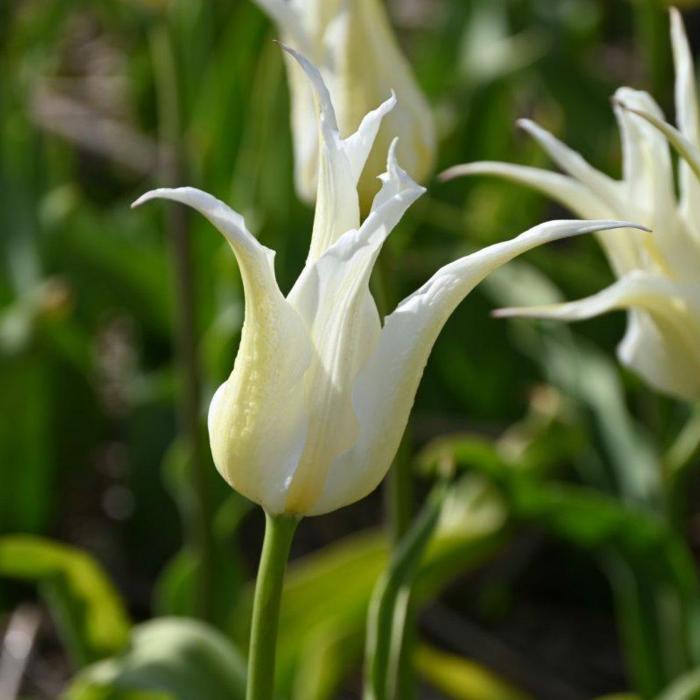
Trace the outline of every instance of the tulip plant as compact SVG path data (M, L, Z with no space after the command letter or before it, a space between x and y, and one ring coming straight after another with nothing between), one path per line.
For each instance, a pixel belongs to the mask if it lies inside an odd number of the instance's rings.
M309 252L304 268L286 298L275 280L274 254L249 232L241 215L210 195L192 188L158 189L144 194L133 206L158 198L181 202L199 211L226 237L240 267L246 298L246 316L238 353L231 375L214 394L209 411L209 436L216 467L230 486L266 510L266 532L255 597L249 659L248 700L267 700L273 696L275 642L283 575L295 527L301 517L324 514L355 502L370 493L384 477L397 450L429 353L444 323L467 294L492 271L537 245L572 236L635 224L610 220L550 222L445 265L381 322L369 288L370 274L385 240L413 202L425 191L397 163L397 140L389 146L386 169L368 215L361 223L357 185L383 118L397 103L393 95L363 118L356 132L342 139L330 93L317 66L288 46L286 52L305 72L315 99L319 140L316 210Z
M445 180L461 175L494 174L534 187L583 217L622 217L641 222L655 231L652 237L630 230L619 236L601 238L601 244L618 281L588 299L551 306L500 310L498 316L524 315L567 320L587 319L614 309L628 309L627 331L617 350L621 362L635 371L655 389L693 402L700 397L700 288L697 273L700 266L700 243L697 236L700 223L700 129L698 97L693 62L680 14L675 9L671 11L671 36L676 73L675 98L679 131L667 124L657 103L648 93L625 87L618 89L613 100L621 135L623 154L623 176L620 182L593 168L580 156L536 124L524 119L520 124L567 174L557 174L526 166L484 162L455 166L444 173ZM682 154L678 167L680 198L676 197L673 166L667 140Z

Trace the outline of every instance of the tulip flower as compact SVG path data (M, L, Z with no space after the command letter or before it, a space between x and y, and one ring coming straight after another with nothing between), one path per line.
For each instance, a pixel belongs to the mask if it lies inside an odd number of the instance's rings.
M370 274L384 241L410 205L425 191L398 165L396 140L389 149L387 167L367 218L360 223L357 182L382 120L396 102L393 96L365 116L356 132L341 139L332 101L319 71L299 53L286 49L306 72L318 105L320 141L318 192L310 249L304 269L286 297L279 291L274 272L274 252L253 238L240 215L210 195L192 188L158 189L143 195L134 205L157 198L179 201L199 211L225 236L239 262L246 301L245 320L233 372L215 393L209 412L210 441L216 466L229 485L273 514L320 515L357 501L373 490L383 478L398 447L423 370L436 337L455 307L487 274L523 252L548 241L627 224L611 221L556 221L538 226L509 241L496 244L446 265L381 322L369 285Z
M410 66L400 50L381 0L255 0L276 24L283 42L301 52L319 68L333 100L341 136L345 137L357 130L364 115L394 90L402 108L387 115L358 186L362 210L366 210L378 188L377 177L383 170L388 147L394 137L399 137L398 156L408 173L419 182L427 178L432 169L435 152L435 135L431 111L412 74ZM320 147L314 104L308 82L295 61L289 59L287 63L291 100L292 128L295 156L295 183L299 197L310 204L316 195L318 152Z
M575 302L533 308L500 310L499 315L533 316L569 320L586 319L617 308L628 310L627 330L617 350L620 361L640 375L651 386L664 393L691 401L700 397L700 133L694 65L679 12L671 10L671 34L676 75L675 95L678 131L664 121L661 110L649 94L625 87L615 93L614 107L621 134L623 157L623 176L620 182L597 170L545 130L525 119L520 125L535 138L566 175L525 166L486 162L456 166L443 173L444 179L465 174L493 174L536 188L584 218L630 218L654 229L653 237L629 230L617 236L600 239L617 281L601 292ZM675 193L674 172L668 141L682 154L678 167L679 197Z

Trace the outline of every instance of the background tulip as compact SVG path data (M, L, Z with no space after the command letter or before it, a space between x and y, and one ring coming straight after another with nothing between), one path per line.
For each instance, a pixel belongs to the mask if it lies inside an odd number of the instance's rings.
M383 170L387 149L393 138L399 137L398 156L409 174L417 181L423 181L431 172L435 155L435 133L430 109L394 36L387 13L380 0L325 0L255 0L275 22L283 41L304 54L319 68L333 100L341 136L347 136L355 131L366 113L394 91L402 107L393 111L386 119L358 183L358 190L363 210L367 210L378 188L377 177ZM292 105L292 128L295 152L295 182L299 196L307 202L313 202L316 192L319 139L316 116L309 85L295 61L287 61Z
M630 230L619 236L600 239L618 281L601 293L573 303L523 309L503 309L498 315L523 315L572 320L589 318L614 309L628 309L627 333L617 349L620 361L637 372L653 387L668 394L691 400L700 399L700 238L700 181L689 163L700 163L700 137L697 93L692 58L679 12L671 10L671 34L676 74L675 98L679 132L664 123L661 110L648 93L624 87L615 92L614 107L621 134L623 154L623 176L620 182L591 167L584 159L539 126L525 119L520 122L565 172L566 176L529 167L492 162L481 162L450 168L443 177L471 174L496 174L541 190L582 217L626 217L643 223L655 231L652 237ZM680 196L676 197L673 166L665 133L690 162L678 162Z

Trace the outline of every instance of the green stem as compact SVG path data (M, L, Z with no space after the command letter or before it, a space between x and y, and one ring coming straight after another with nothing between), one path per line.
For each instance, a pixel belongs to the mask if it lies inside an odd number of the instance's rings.
M384 489L385 510L391 539L395 545L402 538L410 525L413 512L413 482L409 454L409 433L407 428L387 477ZM391 282L394 277L391 270L390 249L386 244L375 267L373 278L373 294L381 317L386 316L393 308L397 295Z
M434 488L420 514L394 550L389 568L374 588L368 614L366 651L364 700L393 700L406 697L404 690L407 686L405 674L405 658L408 652L406 641L412 639L411 596L413 583L418 566L437 524L446 492L446 485L440 482Z
M408 456L410 439L407 426L406 432L400 444L398 451L388 475L385 490L386 507L389 526L389 533L393 544L397 545L409 528L412 520L413 512L413 482L411 464Z
M197 599L197 613L203 619L212 621L214 540L212 530L212 518L208 490L209 466L202 438L200 369L196 342L195 285L188 216L183 207L170 204L165 209L174 286L176 351L181 380L178 410L182 432L186 437L189 449L189 473L194 505L185 515L189 540L198 562ZM159 25L150 36L158 103L159 140L161 154L159 172L160 186L171 187L179 186L185 181L184 160L179 145L181 141L181 122L176 59L167 25Z
M386 479L384 489L384 504L389 536L395 553L401 542L411 526L414 507L414 486L410 453L410 428L408 425ZM412 661L412 649L415 632L414 612L410 603L410 594L405 597L405 604L399 638L394 640L393 668L387 672L395 682L394 691L404 700L411 700L414 696L414 671ZM390 246L385 246L375 270L373 291L380 315L384 316L392 310L398 296L391 281L396 278L392 273Z
M700 458L700 406L696 405L682 430L664 457L664 474L666 486L669 517L673 525L679 533L683 533L687 525L689 481Z
M280 605L284 574L292 540L298 523L298 518L284 515L270 515L266 513L266 524L264 540L255 591L249 652L246 700L272 700L274 693L275 667L275 658Z
M634 4L637 42L651 88L651 93L664 104L669 94L669 60L670 52L668 42L668 27L667 16L661 3L656 0L637 0Z

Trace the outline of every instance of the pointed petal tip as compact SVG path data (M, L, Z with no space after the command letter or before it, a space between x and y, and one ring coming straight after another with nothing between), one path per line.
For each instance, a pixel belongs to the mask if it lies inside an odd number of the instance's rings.
M624 221L610 221L608 222L592 222L591 227L585 230L590 232L607 230L629 228L640 230L649 233L653 231L645 226L634 222Z
M396 154L397 146L398 148L399 137L395 136L391 141L389 147L387 157L387 169L393 166L397 166L398 164Z
M315 86L316 86L318 80L325 88L325 84L318 69L306 56L289 46L275 39L274 41L280 46L282 50L292 57L300 66L304 71Z
M518 308L514 307L501 307L503 308L494 309L490 312L490 316L496 319L509 318L517 315L519 310Z
M288 45L277 39L273 37L272 41L279 46L282 50L295 58L299 56L298 52Z
M516 120L516 126L528 132L534 131L540 128L538 124L532 120L528 118L520 118Z
M478 163L465 163L452 166L439 173L437 177L439 181L446 182L459 177L474 174Z
M142 205L147 202L152 200L158 197L160 192L162 192L162 188L158 190L152 190L145 193L140 196L135 200L131 203L130 208L134 209Z
M397 97L395 91L392 89L389 96L373 111L377 112L382 118L394 109L397 104Z

